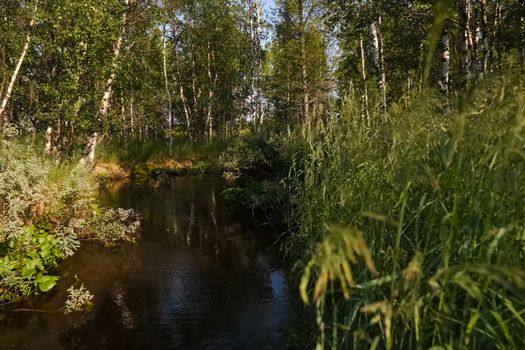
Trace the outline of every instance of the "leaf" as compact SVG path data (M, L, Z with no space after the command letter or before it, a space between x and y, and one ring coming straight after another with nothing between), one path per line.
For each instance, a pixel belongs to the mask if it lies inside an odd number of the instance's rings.
M56 284L56 282L59 278L58 276L44 275L36 278L35 281L38 285L38 287L42 292L46 292L52 289Z

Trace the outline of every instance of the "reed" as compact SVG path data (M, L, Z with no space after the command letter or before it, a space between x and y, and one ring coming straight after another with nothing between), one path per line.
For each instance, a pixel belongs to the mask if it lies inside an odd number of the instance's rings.
M300 284L303 298L316 306L318 329L317 348L368 349L520 349L525 347L525 210L525 78L518 70L498 77L487 78L466 96L457 99L444 115L442 98L430 92L415 93L391 108L387 117L374 116L375 123L367 125L357 99L347 98L340 117L303 133L288 136L297 150L287 183L292 189L293 212L289 216L295 228L285 244L286 253L303 272Z

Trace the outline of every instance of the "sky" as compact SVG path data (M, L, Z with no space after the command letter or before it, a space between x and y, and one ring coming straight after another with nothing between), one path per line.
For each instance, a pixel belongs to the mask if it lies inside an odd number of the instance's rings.
M269 23L273 24L274 20L275 1L276 0L261 0L261 4L264 10L264 17ZM263 43L264 47L265 46L270 42L272 38L273 32L271 29L269 33L268 32L268 37L264 38Z
M275 7L275 1L273 0L262 0L261 2L263 3L263 7L265 11L265 16L269 16L271 13L272 8Z

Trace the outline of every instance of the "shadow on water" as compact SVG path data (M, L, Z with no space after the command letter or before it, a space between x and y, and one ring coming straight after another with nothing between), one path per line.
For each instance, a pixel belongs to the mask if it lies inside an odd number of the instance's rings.
M291 311L289 297L283 273L274 255L272 235L259 227L242 223L225 206L219 195L223 185L220 180L209 177L187 177L174 180L171 184L156 188L149 185L129 185L107 192L101 200L103 204L136 209L142 215L142 231L137 245L113 250L96 247L85 247L63 264L65 276L53 292L29 302L24 306L46 310L57 310L63 304L67 287L73 283L75 274L95 296L95 306L92 312L82 318L65 316L59 312L8 312L0 316L0 348L16 349L285 349L284 329Z

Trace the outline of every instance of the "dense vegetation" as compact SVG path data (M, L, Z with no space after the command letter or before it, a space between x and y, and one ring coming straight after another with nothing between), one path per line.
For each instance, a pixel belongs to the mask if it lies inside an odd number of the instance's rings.
M419 349L434 345L444 349L479 348L521 348L524 344L520 335L525 330L523 321L525 276L524 271L524 162L525 92L521 72L502 76L457 102L450 117L443 117L440 96L424 95L408 102L406 107L395 106L384 123L368 126L359 116L359 109L350 101L345 102L341 118L313 132L307 141L304 155L297 159L291 179L296 190L294 216L298 230L292 234L287 249L306 269L301 282L301 292L305 302L315 302L321 332L318 342L334 348L363 348L378 346L386 348ZM360 259L367 265L361 268Z
M298 336L299 347L374 349L517 349L525 346L525 259L525 171L525 2L518 0L398 0L392 1L276 0L273 20L264 17L264 6L257 0L29 0L6 0L0 9L0 65L2 69L0 125L4 135L0 150L0 301L8 301L53 287L56 263L72 253L83 237L114 244L134 227L131 213L96 208L93 182L88 169L101 169L101 163L119 163L124 175L137 178L162 177L205 172L222 173L232 185L222 195L245 212L288 227L280 240L304 302L312 306L318 331L314 339Z
M38 155L30 145L14 140L8 129L0 141L0 304L12 302L31 295L46 292L53 288L60 276L55 275L59 262L75 253L82 241L95 241L112 248L123 241L132 241L139 224L132 210L100 208L97 203L97 190L96 181L86 166L70 164L57 165L51 160Z

